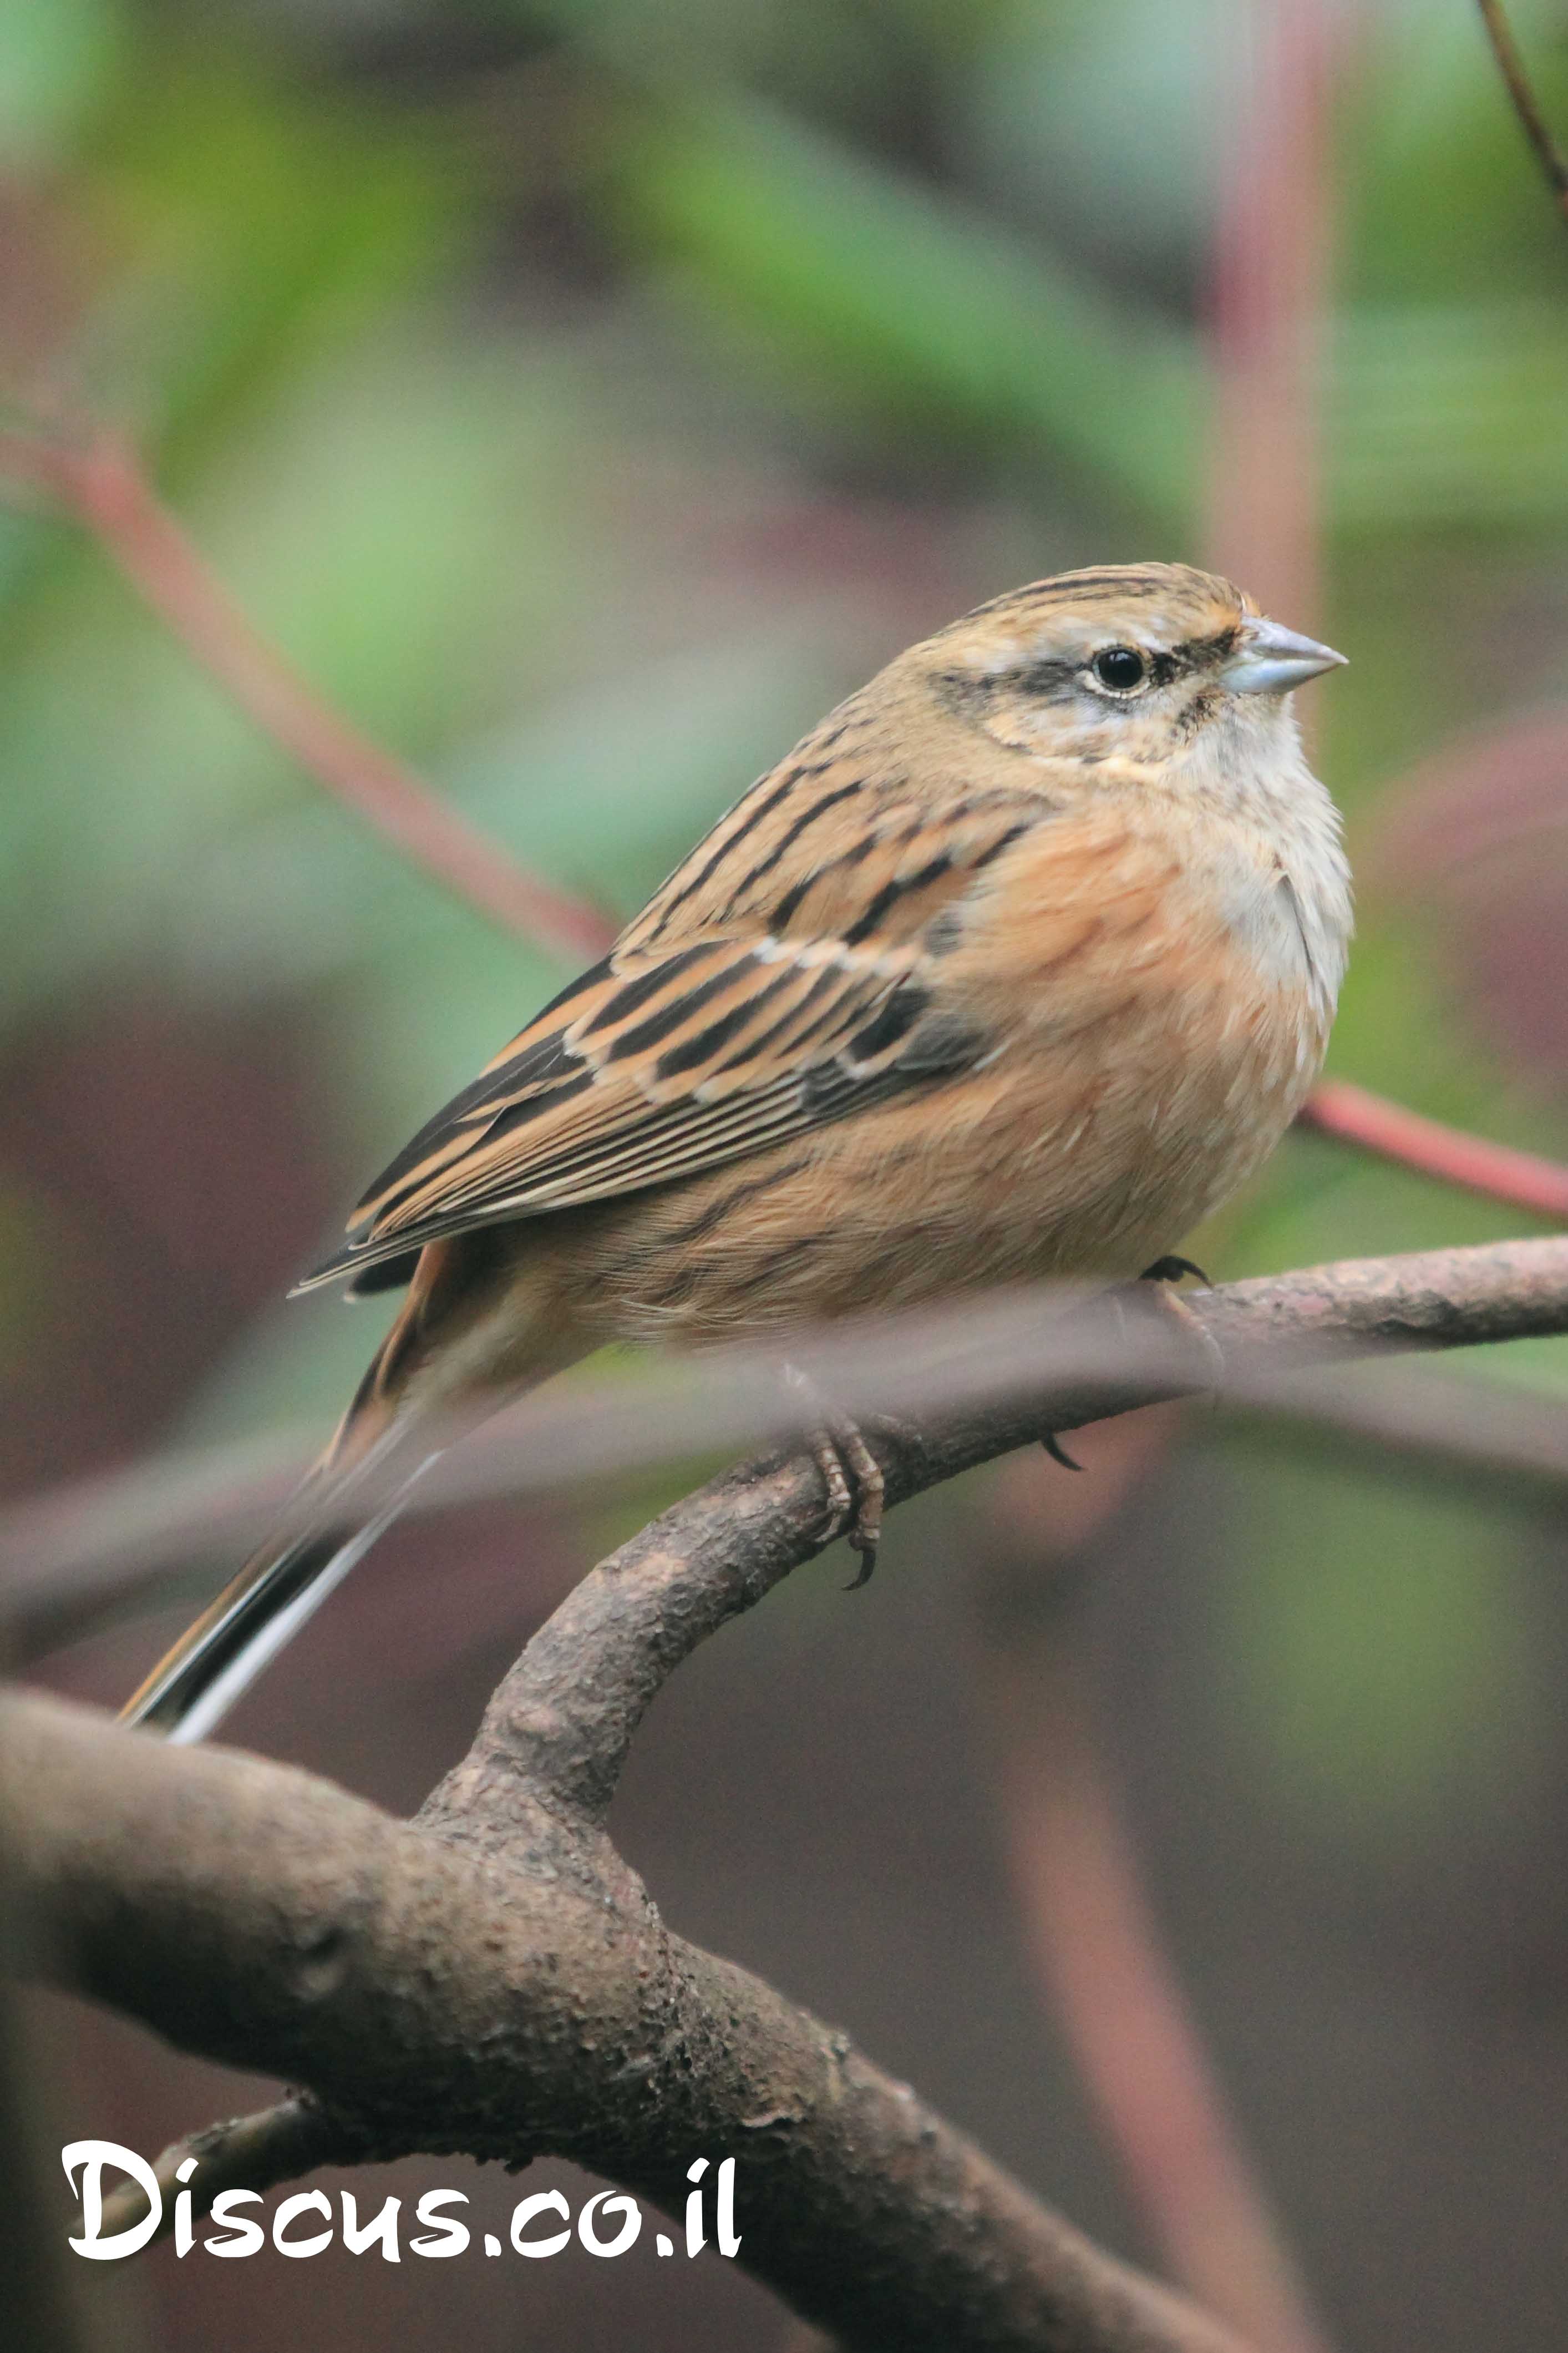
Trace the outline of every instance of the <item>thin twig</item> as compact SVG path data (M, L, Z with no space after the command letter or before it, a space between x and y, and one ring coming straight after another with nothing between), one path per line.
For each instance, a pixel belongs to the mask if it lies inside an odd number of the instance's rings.
M563 957L598 956L613 938L614 927L596 910L541 881L434 795L415 772L340 716L257 631L174 516L158 498L128 448L99 430L79 438L12 431L0 433L0 477L44 490L89 530L147 605L248 716L329 791L384 836L414 867L435 877L472 907Z
M1513 108L1564 220L1568 222L1568 167L1544 119L1529 79L1500 0L1478 0L1480 15Z
M71 1483L0 1512L0 1602L14 1644L33 1655L125 1596L157 1588L191 1562L214 1563L258 1541L287 1500L313 1451L303 1438L166 1457ZM580 1479L605 1479L779 1437L790 1421L773 1350L754 1344L689 1357L666 1356L657 1387L616 1377L533 1394L445 1456L412 1492L415 1515L473 1500L558 1494ZM1116 1377L1155 1396L1175 1335L1134 1335L1065 1313L1059 1289L1042 1286L978 1298L956 1309L891 1315L799 1335L791 1350L844 1409L927 1413L1008 1392L1042 1394L1079 1381L1091 1392L1078 1420L1094 1419L1093 1405ZM1459 1376L1379 1366L1374 1380L1348 1385L1322 1366L1254 1364L1243 1348L1221 1378L1206 1366L1202 1382L1247 1415L1300 1419L1451 1474L1560 1487L1568 1476L1568 1422L1552 1401ZM1535 1268L1541 1287L1519 1323L1487 1332L1460 1317L1449 1345L1562 1330L1568 1324L1568 1240L1548 1240L1348 1263L1317 1271L1332 1290L1356 1285L1371 1306L1404 1296L1475 1296ZM1244 1283L1192 1298L1228 1350L1233 1334L1225 1303L1257 1292ZM1385 1335L1369 1345L1379 1357L1421 1343L1391 1310Z
M209 2211L215 2200L230 2186L258 2191L301 2176L331 2160L340 2142L319 2106L290 2094L266 2109L220 2122L167 2146L152 2166L166 2215L172 2216L184 2165L194 2157L202 2169L202 2211ZM149 2199L134 2177L130 2177L103 2199L103 2234L112 2236L142 2221L149 2210Z
M1411 1170L1560 1223L1568 1223L1568 1166L1531 1153L1504 1145L1428 1118L1346 1081L1321 1081L1299 1116L1299 1124L1346 1142Z

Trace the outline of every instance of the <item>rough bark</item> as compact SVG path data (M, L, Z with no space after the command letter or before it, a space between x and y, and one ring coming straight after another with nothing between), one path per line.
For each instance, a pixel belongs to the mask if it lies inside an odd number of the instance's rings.
M198 2196L237 2182L260 2188L323 2162L460 2151L516 2164L543 2152L571 2157L669 2209L680 2206L692 2158L736 2157L742 2263L852 2348L1216 2353L1228 2340L1215 2325L1091 2245L835 2032L743 1971L674 1936L604 1832L604 1818L637 1725L656 1691L692 1649L823 1546L821 1477L808 1458L779 1453L711 1480L590 1572L535 1636L493 1696L472 1747L409 1823L290 1767L218 1748L177 1751L54 1701L16 1693L0 1704L0 1839L32 1910L39 1972L132 2014L183 2046L309 2087L266 2114L195 2137L163 2161L199 2155ZM1155 1300L1078 1310L1089 1379L1053 1375L1031 1395L973 1405L878 1437L890 1505L1037 1435L1208 1383L1217 1341L1230 1387L1281 1389L1304 1363L1568 1330L1568 1239L1326 1267L1201 1293L1176 1314ZM1103 1370L1119 1333L1130 1369Z

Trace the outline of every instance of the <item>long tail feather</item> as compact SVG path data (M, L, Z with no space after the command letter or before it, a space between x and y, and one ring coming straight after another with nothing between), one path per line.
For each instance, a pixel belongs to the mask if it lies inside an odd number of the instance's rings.
M121 1714L122 1721L160 1729L174 1743L204 1738L338 1585L400 1511L413 1484L450 1442L511 1397L574 1360L585 1345L581 1335L545 1327L525 1371L525 1320L493 1233L430 1243L420 1253L405 1305L375 1355L331 1444L295 1499L282 1524L154 1669Z
M404 1480L393 1499L358 1529L316 1530L273 1541L259 1549L165 1655L121 1711L120 1721L161 1730L173 1744L195 1744L213 1730L269 1662L322 1604L399 1513L413 1483L437 1457L432 1452Z

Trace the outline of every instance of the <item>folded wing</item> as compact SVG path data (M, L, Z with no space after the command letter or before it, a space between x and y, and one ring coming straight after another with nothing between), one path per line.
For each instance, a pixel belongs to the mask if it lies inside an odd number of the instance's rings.
M1008 798L980 806L959 826L882 802L851 835L847 861L773 855L763 826L751 828L750 861L768 861L773 887L764 896L719 867L700 895L689 887L704 849L677 872L603 963L580 976L410 1143L371 1187L351 1219L345 1244L300 1288L354 1276L358 1289L400 1279L424 1244L498 1221L532 1217L672 1181L764 1148L910 1086L931 1085L982 1059L993 1043L943 1003L940 967L943 949L975 878L1047 810Z

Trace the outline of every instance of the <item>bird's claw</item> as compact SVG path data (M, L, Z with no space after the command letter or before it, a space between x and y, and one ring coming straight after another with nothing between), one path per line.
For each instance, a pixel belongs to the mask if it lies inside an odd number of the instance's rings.
M856 1591L868 1582L876 1567L884 1514L885 1481L883 1471L857 1424L844 1417L820 1422L806 1432L806 1443L825 1483L826 1509L826 1542L843 1535L861 1557L858 1573L845 1590ZM812 1384L792 1366L787 1371L793 1386L816 1398Z
M1190 1259L1176 1254L1166 1254L1142 1271L1140 1280L1163 1283L1173 1283L1190 1276L1206 1288L1213 1288L1209 1279L1204 1270Z

